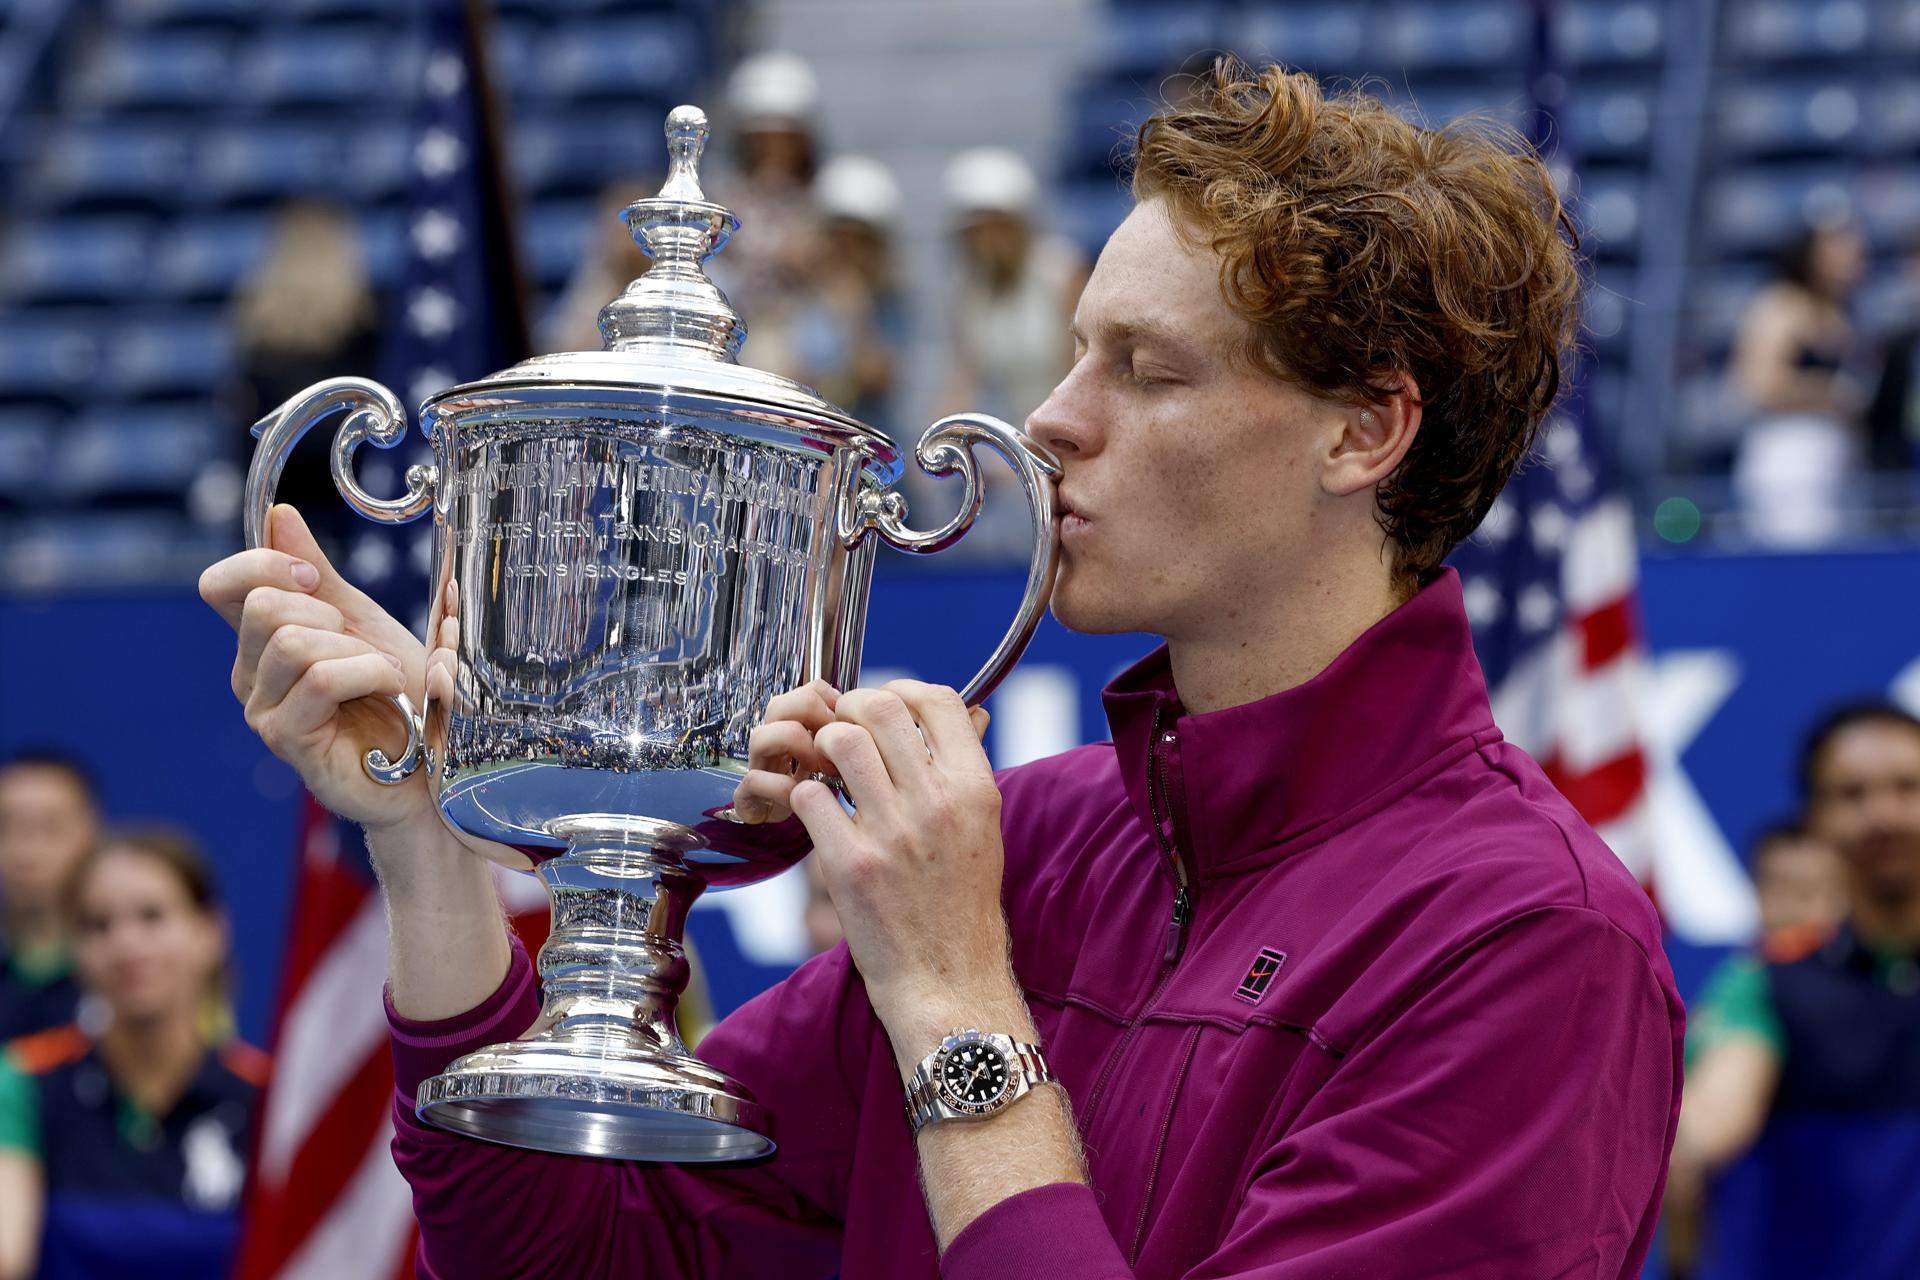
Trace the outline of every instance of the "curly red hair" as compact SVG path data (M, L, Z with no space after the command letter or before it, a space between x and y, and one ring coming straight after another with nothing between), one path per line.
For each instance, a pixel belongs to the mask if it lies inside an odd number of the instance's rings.
M1165 199L1181 231L1219 255L1225 300L1254 328L1253 359L1269 372L1313 393L1348 404L1377 403L1397 391L1405 375L1417 382L1423 406L1421 427L1401 465L1377 489L1378 519L1394 550L1395 579L1409 592L1431 578L1454 546L1476 528L1524 454L1556 397L1576 326L1580 278L1577 235L1541 160L1513 130L1475 119L1433 129L1413 125L1362 91L1328 95L1310 75L1223 60L1192 97L1147 119L1135 140L1133 186L1136 200Z

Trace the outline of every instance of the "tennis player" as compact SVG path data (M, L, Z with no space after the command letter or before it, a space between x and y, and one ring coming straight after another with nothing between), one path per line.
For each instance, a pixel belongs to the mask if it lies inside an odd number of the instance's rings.
M360 753L396 733L371 695L421 689L421 646L334 572L290 509L275 512L274 545L215 565L202 592L240 631L234 683L253 726L329 806L364 824L390 907L396 1158L415 1191L422 1275L1017 1280L1636 1277L1649 1246L1679 1099L1682 1014L1646 894L1494 722L1448 553L1487 513L1553 401L1575 322L1578 264L1549 175L1518 139L1483 128L1417 129L1367 95L1326 96L1308 76L1230 66L1138 135L1132 212L1107 244L1073 318L1074 366L1026 426L1064 465L1057 617L1078 631L1150 631L1166 642L1106 690L1112 739L995 775L954 692L908 681L873 690L799 689L772 702L736 803L753 820L805 824L847 938L723 1022L700 1047L775 1116L779 1153L749 1167L657 1167L526 1153L423 1128L409 1108L413 1087L465 1051L521 1033L538 1012L532 967L507 936L485 867L441 829L424 782L382 791L362 777ZM856 815L803 776L825 768L844 778Z

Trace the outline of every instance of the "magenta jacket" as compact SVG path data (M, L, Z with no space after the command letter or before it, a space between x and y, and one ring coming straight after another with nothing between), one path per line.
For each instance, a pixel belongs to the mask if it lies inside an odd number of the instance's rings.
M427 1025L394 1017L396 1161L415 1191L422 1276L467 1280L495 1277L842 1277L846 1280L1120 1280L1124 1277L1267 1280L1636 1277L1650 1245L1680 1098L1682 1013L1647 895L1527 758L1496 731L1451 572L1368 632L1312 682L1253 704L1200 716L1182 712L1162 650L1121 676L1104 695L1114 740L1003 772L1006 901L1017 975L1083 1135L1093 1186L1048 1185L1002 1201L936 1255L892 1055L843 944L728 1017L699 1048L769 1106L780 1150L755 1166L674 1168L519 1152L433 1131L412 1117L414 1086L461 1053L520 1033L537 1015L535 975L521 953L497 993L464 1017Z

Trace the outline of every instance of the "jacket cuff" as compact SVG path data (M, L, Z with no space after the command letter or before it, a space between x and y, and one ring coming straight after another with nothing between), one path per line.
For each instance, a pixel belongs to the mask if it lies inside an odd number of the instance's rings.
M960 1232L940 1259L942 1280L1129 1280L1133 1273L1121 1256L1100 1213L1093 1190L1084 1184L1064 1182L1036 1187L1004 1199L987 1210Z
M510 959L506 974L498 988L473 1009L443 1020L419 1021L397 1014L389 993L384 993L396 1090L410 1104L421 1082L441 1072L456 1058L491 1044L514 1038L530 1027L540 1013L540 996L535 972L518 937L510 939Z

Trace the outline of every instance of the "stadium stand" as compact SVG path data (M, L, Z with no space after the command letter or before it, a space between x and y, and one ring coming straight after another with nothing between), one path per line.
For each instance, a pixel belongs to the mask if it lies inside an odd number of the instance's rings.
M140 581L163 559L175 579L232 540L225 523L197 525L189 494L201 464L233 453L219 398L234 369L225 306L267 246L272 209L292 196L323 195L354 207L375 287L390 286L403 258L402 206L412 158L409 93L418 7L409 0L104 0L14 0L0 7L0 173L11 212L0 255L0 578L16 583ZM497 88L508 99L509 157L526 204L520 219L538 297L556 292L577 260L599 188L617 177L659 172L664 163L657 119L713 76L726 17L721 0L511 0L496 7Z
M1280 60L1337 79L1358 77L1432 123L1475 111L1525 128L1534 89L1555 104L1557 156L1594 264L1586 336L1591 400L1642 489L1721 472L1741 419L1724 392L1722 368L1738 318L1776 250L1812 215L1845 207L1863 222L1875 257L1860 309L1869 332L1899 317L1899 260L1920 238L1920 6L1912 0L1572 0L1554 6L1545 61L1536 50L1530 6L1510 0L1110 0L1077 78L1067 89L1053 200L1057 224L1094 250L1128 206L1117 164L1126 139L1176 70L1198 71L1217 50ZM193 525L179 464L156 468L154 484L131 484L111 466L64 458L76 440L98 454L122 422L130 457L199 456L187 414L230 432L215 403L233 357L222 308L266 244L269 210L289 196L318 192L354 205L376 285L389 285L403 255L401 212L411 160L405 68L415 49L411 0L98 0L13 0L0 8L0 176L11 213L0 248L0 520L82 524L102 501L147 517L196 557L228 531ZM719 0L499 0L494 35L496 79L510 106L509 154L536 296L552 297L577 259L603 186L660 170L659 114L714 82L732 11Z

